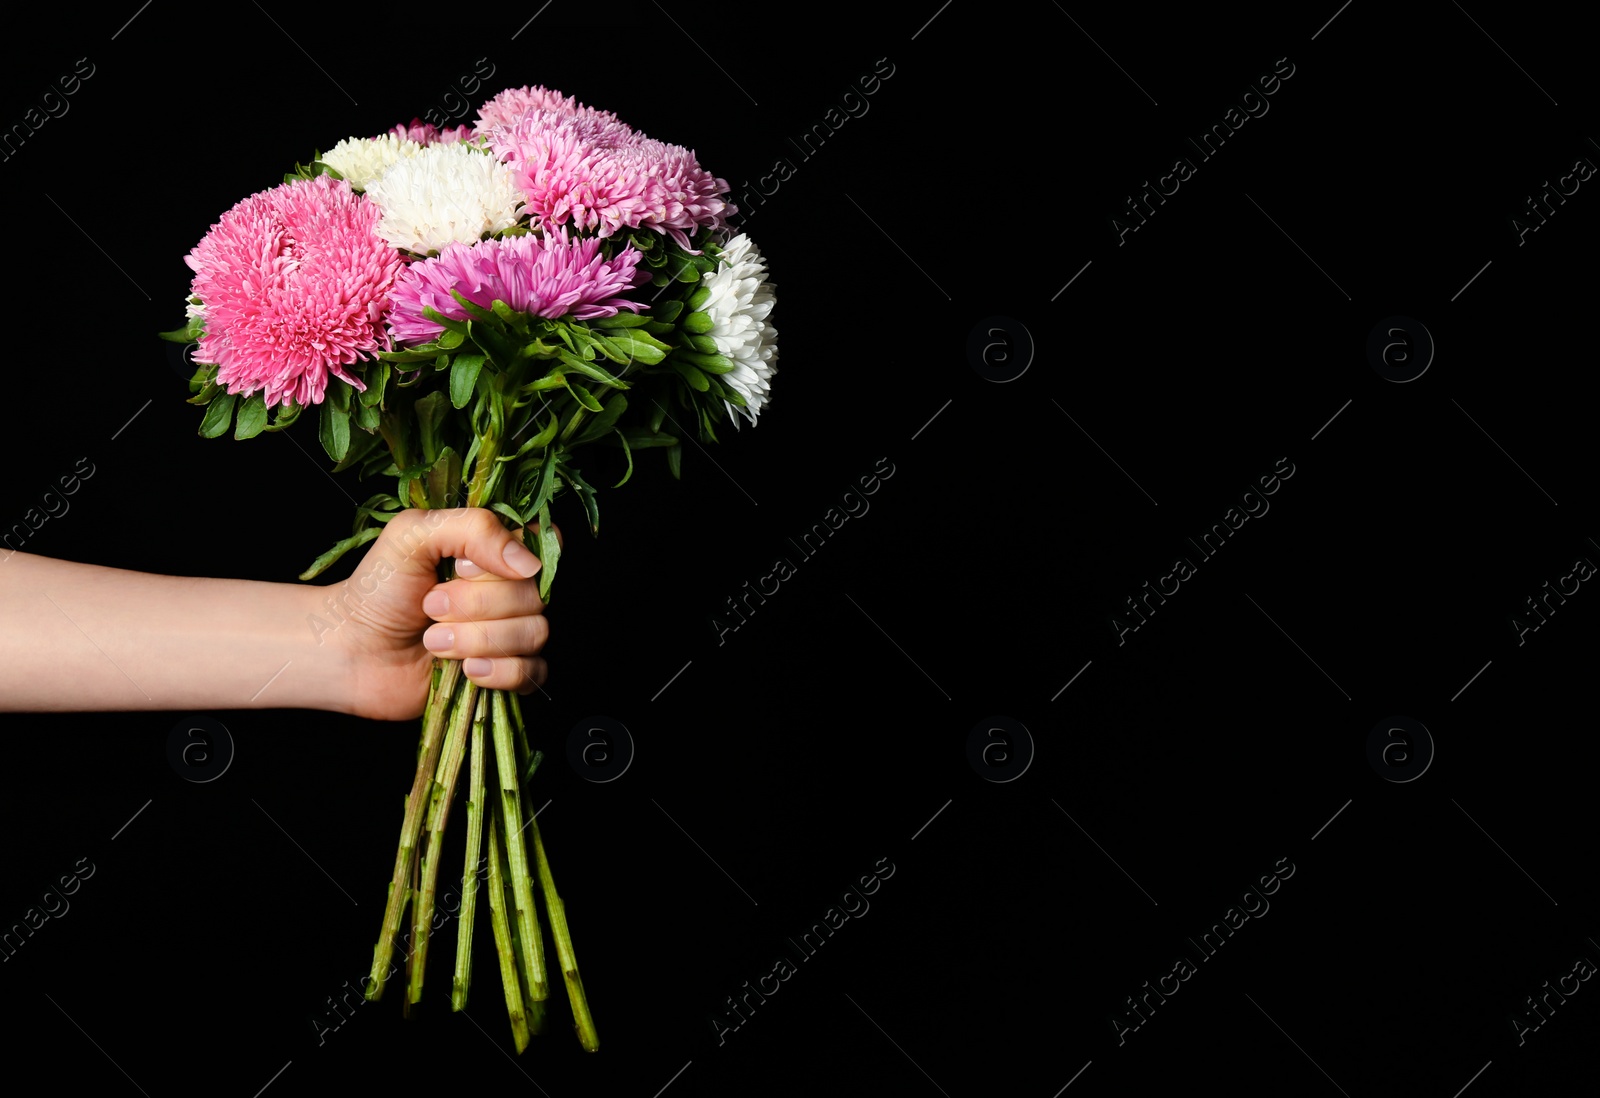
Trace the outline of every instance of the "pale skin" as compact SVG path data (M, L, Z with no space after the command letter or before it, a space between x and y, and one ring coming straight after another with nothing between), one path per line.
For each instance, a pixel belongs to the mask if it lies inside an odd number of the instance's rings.
M346 581L327 585L159 575L58 560L17 551L0 559L0 712L48 712L302 708L327 710L377 720L413 720L424 713L434 656L463 660L463 673L480 687L530 693L545 682L549 668L538 654L550 634L538 590L539 559L488 509L405 511L390 521ZM440 584L436 565L454 557L459 578Z

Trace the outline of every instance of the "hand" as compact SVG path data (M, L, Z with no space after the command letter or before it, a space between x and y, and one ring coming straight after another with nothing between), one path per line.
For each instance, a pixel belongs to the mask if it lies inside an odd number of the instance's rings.
M541 566L537 557L488 509L405 510L391 519L348 580L325 589L327 640L335 640L349 657L351 690L345 709L349 713L376 720L410 720L424 712L435 657L463 660L464 675L480 687L530 693L547 681L548 665L537 655L550 634L536 577ZM456 558L458 579L439 583L436 566L443 558Z

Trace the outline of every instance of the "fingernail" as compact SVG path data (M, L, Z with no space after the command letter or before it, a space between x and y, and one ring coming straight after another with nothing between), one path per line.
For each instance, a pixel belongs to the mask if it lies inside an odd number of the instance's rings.
M463 558L457 558L455 567L457 576L461 578L469 578L477 575L482 574L483 570L469 559Z
M426 614L436 619L440 618L449 612L450 602L448 597L443 591L432 591L423 599L423 609Z
M490 660L485 658L469 658L463 662L463 672L469 677L483 677L488 675L492 669L492 664Z
M423 643L430 651L439 652L447 651L453 647L455 642L453 630L446 628L433 627L426 631L423 638Z
M537 557L532 553L519 541L511 541L502 552L502 557L506 565L526 578L532 578L538 571L541 565Z

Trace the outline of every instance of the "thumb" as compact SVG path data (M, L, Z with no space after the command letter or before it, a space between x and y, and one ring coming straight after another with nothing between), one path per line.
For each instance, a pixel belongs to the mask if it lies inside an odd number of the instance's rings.
M434 576L438 563L444 558L468 558L483 570L508 579L528 579L537 574L542 563L521 541L518 535L507 529L494 512L481 508L428 509L408 509L390 520L384 535L393 534L394 547L402 558L396 567L403 571Z

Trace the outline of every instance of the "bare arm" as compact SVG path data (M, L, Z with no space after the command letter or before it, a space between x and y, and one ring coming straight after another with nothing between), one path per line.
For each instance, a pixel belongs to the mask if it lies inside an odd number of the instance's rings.
M396 721L421 715L434 655L465 659L467 675L482 686L528 691L544 680L544 660L532 658L548 636L535 581L522 575L539 564L488 511L462 510L436 513L431 522L412 511L392 521L346 582L325 586L158 575L59 560L18 552L0 559L0 711L40 712L279 708L314 708ZM442 556L473 558L484 567L461 569L473 577L438 583L434 569ZM424 613L423 599L436 591L448 596L445 610L433 599ZM425 642L446 636L450 643L434 651Z

